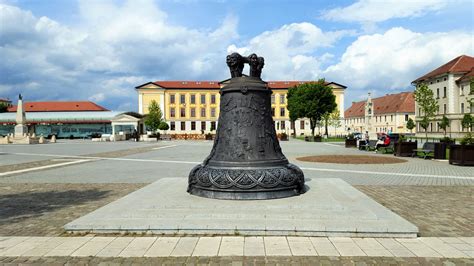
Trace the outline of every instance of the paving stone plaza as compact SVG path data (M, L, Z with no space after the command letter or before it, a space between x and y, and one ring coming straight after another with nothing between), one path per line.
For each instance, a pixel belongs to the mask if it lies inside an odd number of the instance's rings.
M311 143L295 140L280 143L287 158L302 169L309 184L331 183L344 184L375 204L418 228L417 237L354 235L267 235L260 231L254 235L237 232L224 234L174 233L153 233L146 229L138 232L88 232L68 233L63 227L95 211L105 210L125 199L156 187L165 186L167 180L185 183L190 170L208 155L213 143L208 141L165 141L154 143L130 142L109 142L95 143L85 140L63 141L56 144L0 146L0 263L77 264L121 263L174 264L309 264L353 264L364 263L369 265L388 264L474 264L474 258L474 195L474 168L452 166L446 161L441 161L406 158L406 162L397 164L359 165L320 163L297 161L298 157L317 155L361 155L386 156L345 148L342 143ZM156 194L147 198L150 206L169 205L170 196ZM303 195L298 200L310 207L319 205ZM173 214L171 208L161 215Z

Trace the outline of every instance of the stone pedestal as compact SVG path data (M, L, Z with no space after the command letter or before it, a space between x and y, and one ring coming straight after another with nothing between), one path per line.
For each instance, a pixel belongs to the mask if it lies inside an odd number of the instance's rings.
M14 131L14 135L15 139L16 137L21 138L19 137L24 137L28 134L28 130L27 126L26 126L22 124L19 124L15 126Z

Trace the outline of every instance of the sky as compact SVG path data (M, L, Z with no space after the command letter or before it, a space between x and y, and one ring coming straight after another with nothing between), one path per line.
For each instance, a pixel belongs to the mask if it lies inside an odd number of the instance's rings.
M461 54L474 56L474 0L359 0L355 1L271 0L50 0L0 0L0 98L9 98L15 102L20 92L26 101L89 100L112 110L138 111L138 97L135 87L151 81L166 80L207 80L220 81L231 77L225 62L226 55L235 51L245 55L255 53L265 58L262 80L316 80L322 78L347 86L345 97L345 109L353 102L363 100L369 91L375 97L414 89L410 82Z

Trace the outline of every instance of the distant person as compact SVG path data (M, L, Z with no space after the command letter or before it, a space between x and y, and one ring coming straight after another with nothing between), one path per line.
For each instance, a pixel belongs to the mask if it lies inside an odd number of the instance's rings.
M385 134L383 135L382 135L380 139L376 142L376 151L378 151L379 147L386 147L390 145L390 141L391 141L389 136Z
M132 135L132 136L137 143L139 140L139 135L136 129L134 129Z
M367 146L369 143L369 134L367 130L365 133L365 140Z

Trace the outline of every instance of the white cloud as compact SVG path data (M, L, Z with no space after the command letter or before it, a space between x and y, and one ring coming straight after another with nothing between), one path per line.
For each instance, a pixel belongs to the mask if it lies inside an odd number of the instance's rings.
M278 29L271 31L267 31L253 38L246 44L240 47L235 44L228 46L227 53L236 52L245 55L250 53L254 53L264 57L267 62L272 62L264 66L263 76L266 79L281 80L286 80L300 79L304 80L316 78L320 72L320 67L324 60L331 57L327 55L317 58L314 54L319 48L332 46L339 39L348 34L353 34L349 31L323 32L320 28L310 23L304 22L284 25Z
M233 16L228 16L214 29L194 29L168 23L166 14L151 0L131 0L119 1L106 0L102 1L79 1L79 26L73 27L63 25L47 17L37 17L29 11L24 10L12 5L0 4L0 54L2 62L0 66L2 90L8 92L3 96L12 97L20 92L25 95L25 99L93 99L106 105L110 108L118 107L119 102L133 101L136 106L134 87L148 81L158 79L217 79L227 77L224 55L227 47L238 35L236 29L239 20Z
M341 83L349 85L351 89L361 89L368 88L385 91L389 89L401 89L409 87L411 81L456 57L462 54L471 54L474 43L470 34L460 32L432 33L419 33L398 27L389 30L382 34L365 35L361 36L348 47L342 56L340 62L327 68L323 74L331 80L336 80Z
M322 17L329 20L336 21L371 23L380 22L395 18L405 18L421 16L429 12L437 11L446 6L447 1L441 0L363 0L359 0L353 4L345 7L340 7L329 10L323 12Z

